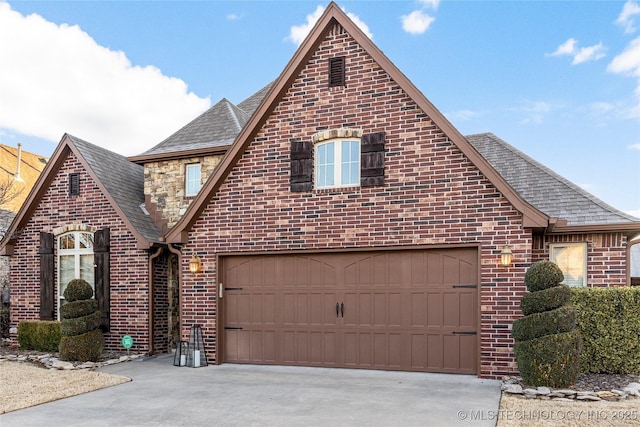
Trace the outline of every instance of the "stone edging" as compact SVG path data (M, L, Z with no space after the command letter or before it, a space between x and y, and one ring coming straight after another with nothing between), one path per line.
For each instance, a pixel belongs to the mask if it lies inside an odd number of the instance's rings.
M570 389L553 389L546 387L528 388L524 388L520 385L521 377L503 377L501 391L508 394L521 395L526 398L531 399L566 401L616 401L624 400L628 398L640 398L640 383L631 382L621 390L615 389L608 391L578 391Z
M0 355L0 361L4 360L20 362L29 362L41 364L44 367L49 369L68 370L93 370L100 367L135 360L143 357L143 354L137 354L122 356L118 358L110 359L99 362L90 362L76 363L63 361L51 354L16 355Z

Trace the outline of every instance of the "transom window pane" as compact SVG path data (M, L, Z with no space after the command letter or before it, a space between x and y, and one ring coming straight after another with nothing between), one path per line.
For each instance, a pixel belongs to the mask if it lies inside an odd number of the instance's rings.
M316 188L337 187L359 185L360 179L360 140L335 140L322 143L316 144L315 178Z
M200 189L201 183L201 169L200 164L190 164L186 166L185 192L186 196L193 196L197 195Z

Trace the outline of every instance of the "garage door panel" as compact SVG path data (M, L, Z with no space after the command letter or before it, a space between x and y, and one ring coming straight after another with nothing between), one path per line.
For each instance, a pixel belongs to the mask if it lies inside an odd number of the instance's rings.
M222 259L224 287L242 289L226 292L223 301L224 325L233 329L226 330L222 343L225 361L241 362L427 371L475 373L477 367L477 320L477 251L473 249L444 249L403 251L251 256L231 256Z

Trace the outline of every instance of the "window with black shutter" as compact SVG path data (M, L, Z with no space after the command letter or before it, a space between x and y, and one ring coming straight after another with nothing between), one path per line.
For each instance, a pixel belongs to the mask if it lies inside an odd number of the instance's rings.
M311 191L313 187L313 144L309 141L291 140L290 164L290 188L292 192L298 192Z
M55 285L54 262L54 235L49 233L40 232L40 244L39 248L40 266L40 320L54 320L54 308L55 304L54 293Z
M79 182L79 173L72 173L70 174L69 175L69 195L74 196L80 195L79 194L80 187Z
M335 57L329 59L329 87L344 86L346 85L345 80L345 57Z
M375 132L377 133L366 134L361 137L361 180L360 185L364 187L379 186L384 185L385 151L385 132Z
M101 314L101 329L105 332L110 331L110 229L106 228L101 230L96 231L94 235L94 270L95 296L98 303L98 307Z

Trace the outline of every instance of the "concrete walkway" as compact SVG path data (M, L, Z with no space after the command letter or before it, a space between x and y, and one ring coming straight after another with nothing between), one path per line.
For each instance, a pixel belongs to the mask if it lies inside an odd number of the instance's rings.
M132 382L2 415L0 421L1 427L24 426L93 426L341 426L495 426L495 419L491 415L499 410L500 381L482 380L472 376L360 370L244 365L225 365L196 368L174 367L171 355L142 360L104 367L99 370L133 378Z

